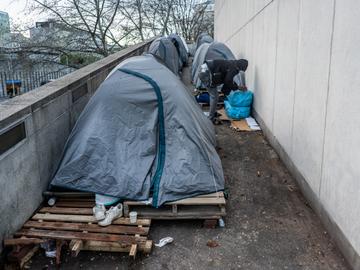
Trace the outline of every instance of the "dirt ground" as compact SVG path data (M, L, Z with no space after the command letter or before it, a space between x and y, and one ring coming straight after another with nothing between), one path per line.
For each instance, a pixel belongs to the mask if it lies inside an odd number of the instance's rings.
M294 181L274 151L268 144L261 132L240 133L233 131L225 124L216 127L218 140L226 181L226 187L229 193L227 207L226 228L204 229L200 221L161 221L153 222L149 238L157 242L163 237L170 236L174 238L174 242L162 248L154 248L152 253L148 256L139 256L134 260L125 255L110 253L81 252L77 258L72 258L63 251L61 269L149 269L153 270L158 269L244 269L248 270L267 269L297 269L330 270L349 269L344 260L317 217L307 203L297 187ZM54 262L41 253L32 259L29 269L55 269ZM215 240L219 246L211 248L206 245L209 240Z

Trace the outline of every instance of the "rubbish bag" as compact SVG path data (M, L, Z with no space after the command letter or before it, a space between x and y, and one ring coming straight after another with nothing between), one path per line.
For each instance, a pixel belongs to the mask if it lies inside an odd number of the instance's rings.
M242 91L236 90L238 91L231 91L227 98L232 107L249 107L252 105L253 99L253 93L250 91Z
M238 120L246 118L250 116L251 107L236 107L231 105L229 101L225 100L227 101L224 101L225 109L225 111L228 117L232 119Z
M231 93L227 96L227 100L224 101L225 109L225 111L229 118L235 119L237 120L249 117L250 116L251 108L253 100L253 93L250 91L242 91L236 90L238 91L231 91Z

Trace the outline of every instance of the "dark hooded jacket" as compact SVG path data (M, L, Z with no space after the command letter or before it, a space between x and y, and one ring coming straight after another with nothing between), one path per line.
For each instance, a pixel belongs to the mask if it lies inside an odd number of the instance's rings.
M216 59L214 60L207 60L206 63L212 75L212 86L217 86L223 84L222 91L225 95L229 94L231 90L235 90L239 87L234 83L233 79L235 75L236 75L241 71L246 71L248 65L248 61L244 59L236 60L228 60Z

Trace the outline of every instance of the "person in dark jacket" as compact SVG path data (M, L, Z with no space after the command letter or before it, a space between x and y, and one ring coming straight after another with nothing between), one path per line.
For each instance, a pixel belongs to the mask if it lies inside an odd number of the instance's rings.
M244 59L236 60L222 60L208 60L201 66L201 70L199 74L199 78L207 88L210 96L210 106L209 119L214 122L216 121L216 111L218 100L219 94L218 89L221 85L221 91L224 95L228 95L232 90L237 90L237 89L245 91L247 90L245 78L245 72L248 66L248 61Z

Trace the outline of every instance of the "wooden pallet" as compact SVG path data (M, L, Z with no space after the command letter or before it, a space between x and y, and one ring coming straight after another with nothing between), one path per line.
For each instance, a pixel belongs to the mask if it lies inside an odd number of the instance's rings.
M134 201L124 201L124 215L128 218L130 211L136 211L139 217L146 218L167 220L178 219L193 219L216 220L220 219L226 215L225 205L226 203L223 192L211 193L213 194L201 195L196 197L170 202L159 208L155 208L150 205L146 205L144 202Z
M55 240L57 248L56 251L56 264L60 263L61 249L63 245L68 245L72 255L76 257L81 250L119 252L127 252L130 256L135 257L138 251L147 254L151 252L152 246L152 241L147 239L151 222L151 219L138 219L136 223L132 224L129 218L120 218L114 221L111 226L103 227L98 225L92 213L92 207L94 204L94 198L60 198L53 207L42 207L23 226L20 230L15 233L14 238L4 240L4 245L14 247L9 258L17 258L17 254L26 247L27 250L30 246L35 248L41 243L47 240Z

